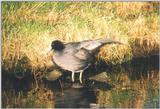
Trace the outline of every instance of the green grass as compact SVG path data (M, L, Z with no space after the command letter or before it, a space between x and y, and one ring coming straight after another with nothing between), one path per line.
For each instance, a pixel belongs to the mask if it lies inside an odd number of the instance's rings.
M108 64L114 64L114 65L129 61L134 57L138 57L149 56L153 54L158 53L159 49L160 40L159 35L159 20L160 18L158 8L160 2L26 2L15 2L3 1L2 4L2 70L10 73L16 72L16 67L19 66L23 69L31 70L36 76L36 70L40 68L46 68L50 65L52 65L51 61L48 55L48 51L50 50L50 45L52 41L58 39L66 42L77 41L81 41L91 39L96 39L106 37L111 39L120 41L125 43L128 45L107 45L101 48L101 49L97 56L97 60L100 59L104 60ZM20 62L24 60L28 62L19 65L19 61Z

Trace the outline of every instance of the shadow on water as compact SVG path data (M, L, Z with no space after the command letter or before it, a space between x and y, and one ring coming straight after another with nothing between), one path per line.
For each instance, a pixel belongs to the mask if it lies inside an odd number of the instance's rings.
M96 96L95 98L93 90L86 88L74 89L76 88L72 88L64 90L64 96L58 97L60 96L57 96L55 101L56 103L55 107L60 108L76 108L80 107L83 108L87 108L91 107L88 105L93 102L95 102Z
M103 107L115 108L118 107L125 108L123 107L138 108L158 108L159 106L159 61L159 57L155 56L152 57L148 58L143 58L135 59L129 63L127 62L121 65L111 66L107 66L104 64L100 64L103 66L99 66L95 68L94 66L84 72L83 80L85 84L83 88L73 88L71 83L70 83L66 80L63 79L68 77L68 75L62 79L64 87L64 96L61 96L61 91L59 90L60 91L53 90L56 94L55 105L55 107L59 108L70 107L74 108L81 107L89 107L90 104L95 104L96 106ZM56 88L53 88L54 85L52 83L52 88L54 89ZM99 73L97 75L97 70ZM77 79L78 81L78 77L77 75ZM88 78L92 77L92 79ZM106 76L106 78L103 77Z
M15 58L10 60L8 60L8 63L3 62L4 63L9 66L6 66L8 67L2 65L2 91L4 90L8 90L12 89L18 92L21 91L27 91L31 89L31 83L33 82L33 78L31 72L31 64L29 59L25 54L23 57L19 59ZM13 62L12 63L10 66L9 61ZM6 69L7 67L7 71ZM16 61L17 60L19 61Z
M77 85L71 83L71 77L70 73L67 73L58 80L56 81L51 81L43 80L41 86L47 89L52 91L54 94L54 107L59 108L85 108L90 107L91 104L95 104L94 106L102 107L117 108L115 107L124 108L159 108L159 56L151 56L153 57L145 58L133 59L133 61L124 63L122 65L108 66L102 63L96 67L94 66L87 70L83 74L83 80L85 86L81 87ZM30 77L23 80L17 80L10 77L14 85L10 88L6 86L5 78L9 78L2 74L2 90L13 89L25 90L27 92L30 88L30 83L27 81L34 81ZM63 83L60 84L59 80ZM78 74L77 76L77 82L78 80ZM72 87L75 85L77 87ZM3 96L2 101L3 103ZM60 88L63 87L63 91L62 88Z
M45 83L47 88L52 90L54 92L55 98L55 107L58 108L76 108L80 107L83 108L87 108L91 107L88 105L91 103L95 103L96 101L96 97L94 91L90 88L85 86L81 86L78 82L72 83L68 80L61 79L63 90L60 86L60 82L58 80L53 82L45 81L47 83Z
M111 66L110 67L110 68L103 69L108 77L108 84L109 84L115 87L113 87L109 90L107 91L103 89L98 88L94 89L96 93L96 99L97 99L96 103L100 105L100 107L102 107L117 108L115 107L122 108L159 108L159 57L157 56L153 56L149 58L144 58L134 59L129 63L125 63L121 65ZM96 77L96 80L100 81L102 81L102 77L99 77L99 80Z

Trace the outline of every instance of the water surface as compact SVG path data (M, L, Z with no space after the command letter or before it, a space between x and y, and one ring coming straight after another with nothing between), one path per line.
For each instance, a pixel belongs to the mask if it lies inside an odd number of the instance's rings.
M39 89L35 92L32 87L36 88L34 78L29 76L26 78L20 80L13 78L13 75L8 76L3 71L2 76L2 107L42 107L47 105L47 107L66 108L89 108L90 106L94 107L117 108L159 108L159 72L159 56L151 56L153 57L133 59L133 61L127 62L120 65L107 65L103 63L96 66L92 66L90 69L86 70L83 74L83 86L77 85L78 81L78 75L76 75L76 80L75 84L71 83L71 73L67 73L58 80L57 81L53 81L39 80ZM24 99L26 104L21 103ZM23 92L22 96L19 92ZM53 92L54 97L51 96ZM41 103L44 106L40 106ZM61 80L61 85L59 84ZM49 98L44 98L47 96ZM16 100L16 105L15 103Z
M87 88L77 88L69 87L65 89L64 90L64 96L56 96L56 102L55 106L59 108L64 107L89 107L89 105L93 103L100 107L117 108L159 108L159 62L159 58L154 56L150 58L144 58L134 59L133 61L125 63L122 65L110 66L106 66L102 68L101 69L104 75L104 71L106 74L107 78L106 78L108 82L104 82L101 78L96 78L96 81L92 80L86 80L85 84ZM86 75L88 74L85 71Z

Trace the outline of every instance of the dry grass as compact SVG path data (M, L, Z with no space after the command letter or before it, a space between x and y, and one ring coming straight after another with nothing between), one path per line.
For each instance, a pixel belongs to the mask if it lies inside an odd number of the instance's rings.
M51 41L57 39L62 40L66 42L75 41L80 41L90 39L95 39L104 37L108 37L112 39L121 41L128 44L128 46L106 46L101 50L100 57L108 63L116 64L125 61L130 60L132 56L145 56L151 54L159 49L159 34L158 29L159 27L158 22L159 16L156 12L157 10L155 4L159 4L155 2L134 2L130 3L124 2L107 3L103 2L95 3L91 2L71 3L72 2L61 3L57 2L53 3L37 2L39 3L23 3L7 4L4 1L2 4L3 11L2 18L3 23L2 26L3 27L2 32L3 36L2 57L3 60L7 60L8 58L17 56L19 58L22 54L26 54L33 63L33 65L37 65L36 61L41 64L45 64L47 62L43 62L45 59L50 48ZM5 6L16 7L17 4L17 7L13 15L13 9L6 10ZM50 6L50 9L46 8L46 11L44 6ZM119 60L119 62L115 62L112 60ZM132 18L128 18L128 16L133 16ZM77 11L77 6L79 8ZM113 50L115 51L113 55Z
M29 99L28 102L29 103L34 103L29 107L34 107L32 106L36 107L43 108L41 107L46 108L53 108L54 106L54 96L52 91L47 89L41 88L39 88L35 90L30 90L32 91L28 92L27 98Z
M98 55L98 58L103 60L108 64L114 64L114 65L123 63L123 62L131 60L132 56L132 54L131 47L126 45L107 45L103 47L102 46L101 50Z
M95 39L105 37L120 41L127 45L119 45L115 44L102 47L97 57L103 60L108 64L120 64L124 62L132 59L132 57L147 56L158 53L160 44L159 31L159 18L160 18L158 10L159 2L7 2L3 1L2 4L2 67L3 71L10 73L14 73L19 75L18 72L23 72L22 75L27 72L31 72L35 78L35 80L42 79L48 67L52 65L49 55L50 45L52 41L57 39L61 40L65 42L77 41L81 41L89 39Z

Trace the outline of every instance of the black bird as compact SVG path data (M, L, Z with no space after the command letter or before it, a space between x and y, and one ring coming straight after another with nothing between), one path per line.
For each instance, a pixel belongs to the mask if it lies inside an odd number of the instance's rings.
M74 82L74 73L80 73L79 78L81 84L82 82L82 75L83 71L89 67L94 60L95 54L98 53L100 47L101 47L106 44L110 44L114 43L123 44L120 42L107 39L97 39L95 40L87 40L79 42L73 42L64 44L64 43L58 40L53 41L51 44L52 49L50 50L54 50L54 52L52 58L53 63L60 68L64 70L71 71L72 73L72 82Z

